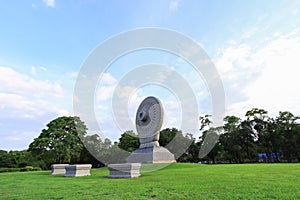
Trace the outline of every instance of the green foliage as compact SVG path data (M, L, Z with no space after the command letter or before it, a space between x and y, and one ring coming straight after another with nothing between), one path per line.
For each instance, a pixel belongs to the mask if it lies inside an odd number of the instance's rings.
M21 172L26 171L38 171L43 170L39 167L27 166L25 167L20 169L20 171L23 171Z
M96 134L92 135L86 135L83 139L84 146L81 152L80 151L80 156L79 161L72 160L74 161L71 162L76 163L88 163L92 164L93 167L98 167L104 165L104 164L99 161L98 160L97 158L101 152L102 154L104 150L105 151L106 148L104 147L105 145L102 141L100 137Z
M210 153L205 158L214 162L216 158L230 163L258 162L258 153L264 153L269 154L275 152L279 152L283 154L281 158L291 162L296 160L300 161L300 125L295 122L300 118L295 116L289 112L279 112L279 116L274 119L268 116L268 112L263 109L254 108L246 112L246 119L242 120L235 116L226 116L224 119L224 133L220 135L219 142ZM282 160L278 157L267 157L266 162L279 162ZM204 131L201 137L205 137L206 130ZM215 155L215 157L211 157L211 153Z
M44 161L44 164L41 163L41 167L49 167L51 163L69 163L73 159L79 158L82 148L83 150L83 145L80 139L83 138L86 133L87 128L83 122L81 121L79 117L67 117L63 116L65 117L60 117L53 120L47 124L47 128L42 130L42 131L38 138L35 138L33 142L29 146L29 151L33 153L39 159Z
M200 129L202 132L205 128L209 127L212 122L210 118L211 118L211 115L203 115L205 116L201 116L199 117L200 123Z
M87 136L83 139L85 146L83 150L84 151L81 151L80 159L79 163L91 163L95 167L106 165L113 163L122 163L126 162L126 159L129 155L129 153L119 148L117 143L112 144L112 143L109 139L105 138L104 141L97 135L93 135L91 136Z
M34 167L32 166L27 166L23 168L22 167L21 171L32 171Z
M131 130L132 131L125 131L121 136L121 138L119 138L119 142L118 144L119 148L123 149L124 150L129 152L133 152L134 150L138 149L140 144L138 136Z
M0 168L0 173L7 172L18 172L22 169L18 168Z
M298 122L299 118L288 111L280 112L278 116L274 118L269 117L265 109L254 108L246 112L244 120L234 116L225 116L223 127L212 127L211 115L200 116L200 130L202 134L198 139L194 138L192 134L185 133L185 137L180 130L173 128L167 128L160 131L159 143L173 153L178 162L197 162L205 160L214 163L220 162L233 163L239 163L258 162L258 153L264 153L269 154L273 152L280 152L282 156L274 158L267 158L263 162L300 162L300 125ZM139 140L136 134L131 131L127 131L122 134L118 142L113 143L107 138L103 140L97 135L86 135L87 128L81 120L77 117L60 117L47 124L47 128L43 129L39 137L35 139L30 145L28 151L6 151L0 150L0 168L25 168L22 170L27 171L26 166L38 166L44 169L48 169L52 163L91 163L94 168L112 163L120 163L125 162L130 153L139 147ZM213 143L218 140L214 147L208 150L209 153L203 157L199 153L204 147L211 146L206 144Z
M0 168L0 173L7 172L17 172L32 171L39 171L43 170L39 167L28 166L21 168Z
M264 164L222 165L210 165L179 163L174 163L163 169L156 171L144 173L138 178L132 179L113 179L107 178L109 173L107 168L91 169L91 176L86 177L66 178L61 175L50 176L49 171L45 171L22 173L4 173L0 174L0 189L1 199L46 199L88 199L228 199L232 200L239 199L300 199L300 187L299 183L300 175L300 164Z
M171 128L168 128L164 129L160 131L159 144L164 147L168 145L174 138L177 134L181 134L182 136L182 132L175 128L169 129Z
M26 150L22 151L9 151L9 152L2 150L0 150L0 167L5 168L19 168L27 166L25 165L29 165L33 162L32 157L32 156L29 151L28 153Z

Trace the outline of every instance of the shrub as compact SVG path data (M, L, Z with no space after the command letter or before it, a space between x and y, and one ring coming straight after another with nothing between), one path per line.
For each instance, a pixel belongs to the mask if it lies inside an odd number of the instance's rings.
M0 168L0 173L7 172L18 172L22 171L20 172L33 171L39 171L43 170L39 167L28 166L21 168Z
M0 168L0 173L7 172L19 172L20 170L20 168Z
M30 171L41 171L43 169L40 167L32 167L34 168Z
M23 168L22 167L20 171L33 171L33 168L35 167L31 166L27 166Z

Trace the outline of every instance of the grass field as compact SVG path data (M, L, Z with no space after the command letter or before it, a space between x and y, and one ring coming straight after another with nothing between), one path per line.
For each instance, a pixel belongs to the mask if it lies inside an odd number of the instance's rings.
M92 169L91 176L67 178L62 175L50 175L49 171L0 173L0 199L196 199L300 199L300 164L254 164L232 165L210 165L194 164L174 163L165 168L157 171L142 173L142 177L131 179L113 179L107 178L109 172L107 168Z

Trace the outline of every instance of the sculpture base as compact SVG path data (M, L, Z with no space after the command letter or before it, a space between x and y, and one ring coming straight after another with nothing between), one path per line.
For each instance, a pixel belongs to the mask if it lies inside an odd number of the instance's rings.
M141 163L125 163L121 164L112 164L108 165L108 166L110 172L109 177L112 178L132 178L139 177L140 175L140 171Z
M65 171L65 166L67 166L70 164L52 164L51 167L51 175L60 174L65 174L66 170Z
M90 174L90 170L92 166L91 164L78 164L74 165L69 165L65 166L65 168L66 172L64 176L66 177L70 177L85 176L89 176Z
M152 147L142 148L138 149L131 153L127 160L128 163L171 163L176 162L174 155L167 149L163 147L158 147L154 146Z

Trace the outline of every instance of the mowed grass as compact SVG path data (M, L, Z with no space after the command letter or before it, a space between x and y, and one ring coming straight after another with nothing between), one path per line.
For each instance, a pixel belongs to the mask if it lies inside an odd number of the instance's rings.
M300 164L252 164L230 165L210 165L179 163L174 163L160 170L151 172L143 173L139 178L127 179L111 179L107 177L109 173L108 168L92 169L91 176L85 177L65 177L62 175L50 175L50 171L26 172L0 173L0 199L300 199Z

